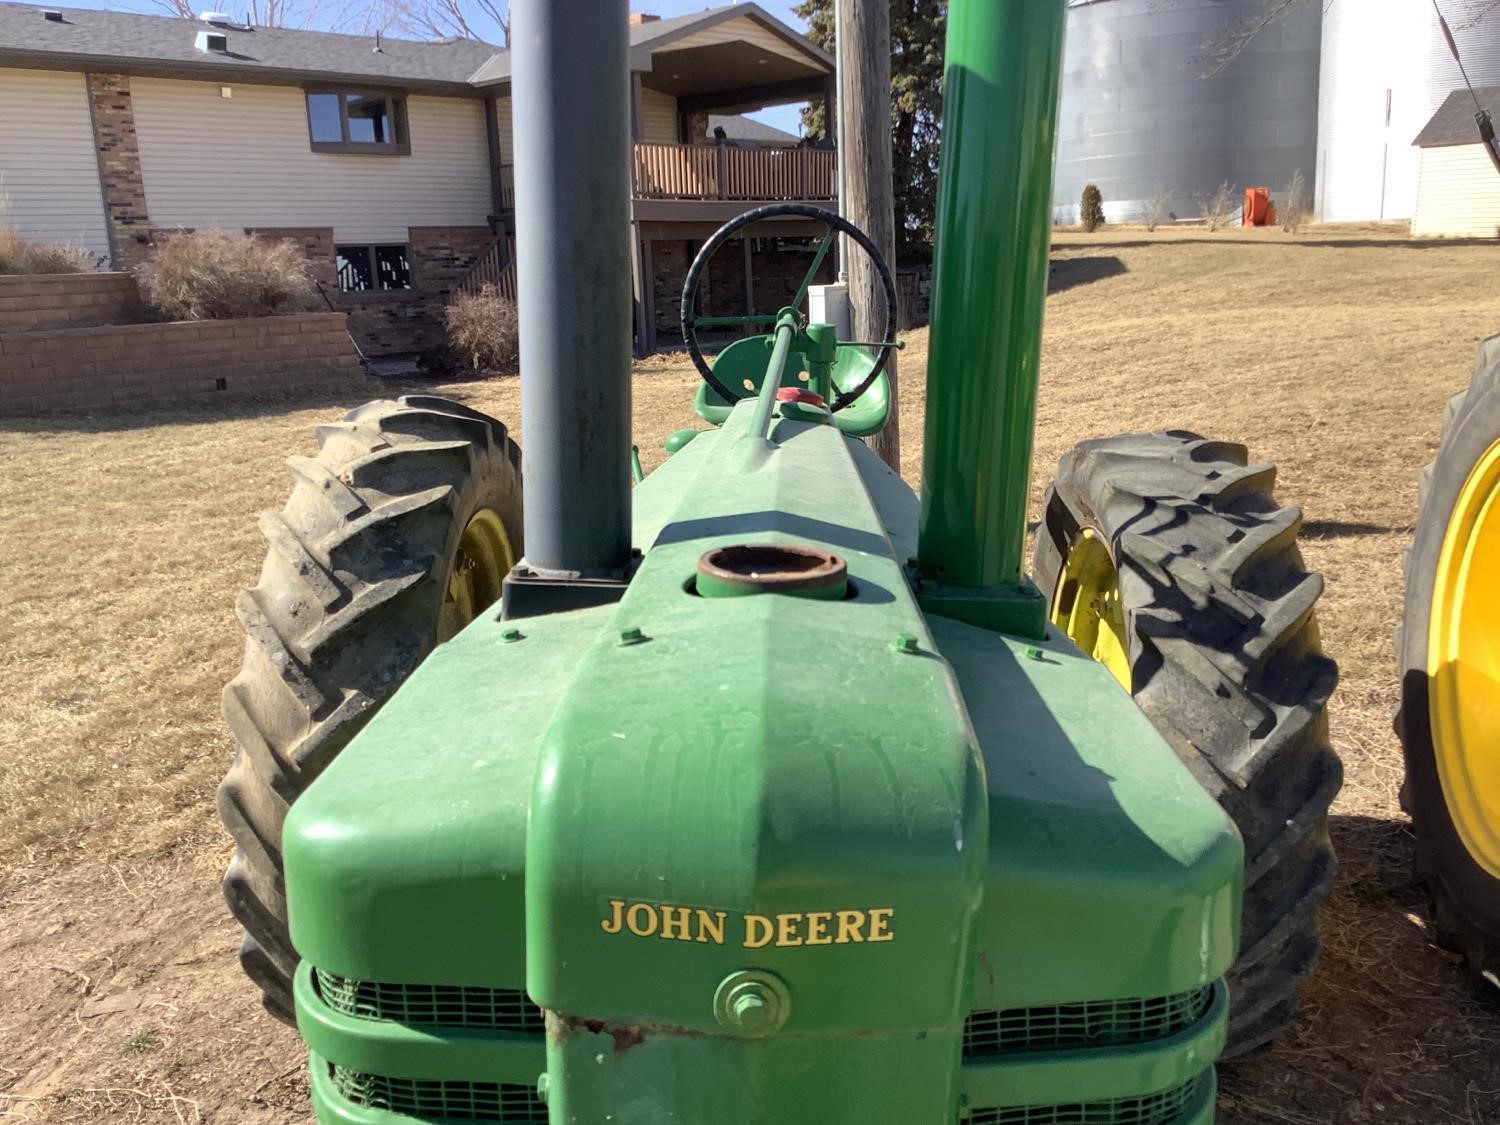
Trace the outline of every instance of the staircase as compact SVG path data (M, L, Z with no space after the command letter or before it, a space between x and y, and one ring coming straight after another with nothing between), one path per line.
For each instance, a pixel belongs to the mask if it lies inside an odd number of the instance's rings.
M477 294L486 285L494 285L502 296L514 304L517 299L517 283L514 234L504 234L497 237L458 283L452 289L450 300L464 294Z

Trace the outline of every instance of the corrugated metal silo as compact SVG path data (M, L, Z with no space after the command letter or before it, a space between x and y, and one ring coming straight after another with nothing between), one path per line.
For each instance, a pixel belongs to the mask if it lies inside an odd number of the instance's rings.
M1071 0L1060 113L1054 213L1058 221L1076 222L1082 189L1091 182L1101 188L1109 221L1140 219L1156 192L1170 193L1169 209L1184 218L1199 216L1202 204L1226 181L1236 188L1269 185L1278 199L1298 169L1312 185L1315 170L1321 6L1317 0L1268 28L1217 75L1213 50L1231 28L1241 27L1263 10L1264 0Z
M1413 217L1420 155L1411 143L1452 90L1462 87L1463 78L1446 47L1431 0L1325 0L1318 148L1317 212L1324 221L1364 221ZM1494 0L1439 0L1453 31L1470 78L1476 86L1500 84L1500 11L1494 11Z

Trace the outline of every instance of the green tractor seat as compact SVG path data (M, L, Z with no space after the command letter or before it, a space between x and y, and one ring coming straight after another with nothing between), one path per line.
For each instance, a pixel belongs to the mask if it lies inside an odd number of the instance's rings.
M753 397L759 388L767 369L768 337L756 336L736 341L725 348L713 362L713 373L727 386L744 390L746 397ZM890 406L890 386L888 376L883 372L861 398L832 416L833 425L851 437L867 437L879 432L886 422ZM842 392L858 387L868 376L875 357L869 349L855 346L839 346L833 369L833 379L836 389ZM723 425L733 407L706 383L700 382L695 400L695 412L713 427ZM787 358L780 385L805 388L808 377L803 357L792 351Z

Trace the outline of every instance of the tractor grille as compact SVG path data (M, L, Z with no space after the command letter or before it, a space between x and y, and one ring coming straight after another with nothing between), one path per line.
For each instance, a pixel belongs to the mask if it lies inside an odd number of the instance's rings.
M1213 1002L1213 986L1196 991L1158 998L1091 1002L1045 1007L974 1011L965 1024L964 1057L977 1058L1033 1049L1118 1046L1169 1037L1193 1026L1207 1013ZM1092 1123L1095 1118L1077 1118ZM1016 1122L1031 1120L1017 1117Z
M433 1122L497 1122L548 1125L547 1109L537 1097L534 1089L525 1085L459 1081L415 1080L372 1075L330 1065L333 1084L343 1097L354 1104Z
M316 979L322 999L337 1012L360 1018L434 1027L493 1030L541 1035L545 1029L542 1013L521 990L463 986L378 983L351 979L316 969Z
M1174 1089L1140 1097L1076 1104L974 1109L967 1121L967 1125L1172 1125L1180 1119L1198 1095L1208 1076L1202 1076Z

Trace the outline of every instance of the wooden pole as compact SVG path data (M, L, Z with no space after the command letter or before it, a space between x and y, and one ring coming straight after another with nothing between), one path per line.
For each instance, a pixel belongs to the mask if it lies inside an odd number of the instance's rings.
M895 271L895 224L892 171L891 97L891 56L888 0L838 0L838 28L841 57L838 104L845 150L839 154L843 169L843 216L866 232ZM874 342L883 326L885 296L872 262L858 247L850 243L847 270L855 339ZM894 351L886 367L891 389L891 416L885 428L869 441L871 446L892 469L900 471L900 445L896 355ZM894 333L899 325L893 323L887 331Z

